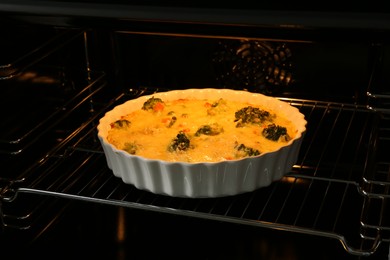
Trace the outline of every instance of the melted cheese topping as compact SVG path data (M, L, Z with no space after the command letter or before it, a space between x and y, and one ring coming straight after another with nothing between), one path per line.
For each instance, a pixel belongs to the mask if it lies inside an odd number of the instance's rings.
M270 111L264 108L246 103L224 100L215 106L218 100L181 99L165 102L156 109L146 110L140 109L123 116L120 120L125 123L114 125L114 121L106 139L117 148L142 157L167 161L190 162L216 162L226 160L233 160L248 156L238 150L238 146L242 144L261 153L274 151L287 144L287 140L281 138L276 141L265 138L262 133L264 128L271 124L282 126L286 128L289 139L294 138L296 131L293 124L280 112ZM238 127L235 115L237 111L248 106L253 106L268 111L271 115L269 119L259 124L248 124ZM177 136L179 132L185 133L190 141L190 147L185 150L169 151L170 144ZM214 127L221 132L214 135L196 134L199 128L206 125Z

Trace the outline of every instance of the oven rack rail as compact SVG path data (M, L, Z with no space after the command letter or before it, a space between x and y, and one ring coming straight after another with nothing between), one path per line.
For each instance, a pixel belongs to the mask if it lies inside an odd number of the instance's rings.
M33 123L20 126L25 131L23 131L10 137L6 134L0 138L0 154L5 154L16 157L22 154L31 147L33 147L40 138L44 138L45 134L51 131L55 126L59 124L80 107L85 104L87 100L90 100L99 89L103 88L102 80L105 76L104 73L92 73L88 82L78 83L84 87L75 91L77 93L66 99L60 100L56 100L54 105L46 105L39 108L51 112L46 115L46 113L41 113L47 116L40 116L30 117ZM41 111L32 107L31 110L37 114ZM10 126L8 131L10 132L14 129Z
M365 179L370 185L362 185L362 179L368 170L375 169L378 163L385 163L388 167L389 162L378 162L367 155L378 147L372 145L374 139L379 137L371 135L382 131L373 131L378 120L377 114L363 106L306 100L280 98L297 107L304 113L308 122L308 128L297 164L293 168L283 179L266 187L253 192L225 198L195 199L172 198L139 190L115 177L107 167L104 155L96 137L96 126L99 118L112 107L126 99L141 95L150 90L141 90L137 89L120 95L98 110L99 104L95 105L96 114L76 130L62 143L56 147L44 158L28 169L19 179L11 181L2 190L1 196L3 203L1 218L3 225L23 229L29 229L32 219L42 211L41 207L25 209L20 212L9 210L22 194L30 194L84 201L201 218L309 234L338 239L348 253L367 256L374 253L382 242L390 242L390 229L388 204L390 183L387 181L373 182L369 179ZM357 233L352 235L347 232L347 226ZM380 186L383 193L372 187Z
M262 191L257 191L250 194L239 195L232 198L226 198L199 200L190 200L166 197L159 195L154 195L144 191L140 191L133 187L129 187L113 176L109 170L105 169L97 172L99 180L91 179L88 185L98 181L102 186L88 194L89 187L85 187L76 192L72 192L68 190L52 191L47 189L27 188L18 188L15 195L9 202L16 200L18 196L25 194L55 197L130 208L191 217L251 226L262 228L267 228L300 233L325 237L338 240L348 253L361 256L369 256L375 253L382 242L389 242L389 240L382 238L378 228L361 226L359 232L360 241L351 243L350 238L356 241L357 237L352 238L337 229L335 223L326 223L307 225L303 223L296 224L300 222L298 215L288 220L284 219L288 213L273 213L278 216L266 216L271 212L263 211L258 215L252 217L248 212L257 207L262 208L272 204L272 200L278 200L277 189L290 190L294 194L294 183L291 188L280 188L288 182L298 183L306 179L290 174L263 191L267 194L267 203L255 205L262 196ZM19 229L31 229L31 221L45 209L41 206L25 215L16 217L11 215L3 214L2 218L5 222L9 221ZM348 183L331 182L327 180L309 180L315 185L325 186L340 185L344 187L339 190L345 194L353 193L354 199L359 199L356 184ZM323 203L316 214L315 219L323 221L325 217L334 216L336 211L324 213ZM336 192L331 195L326 195L318 199L325 201L327 196L334 197ZM365 229L369 229L370 236L364 235ZM104 185L110 186L110 191L102 191L108 188ZM283 195L285 200L292 200L287 196ZM344 211L340 207L337 212ZM359 221L355 217L354 224ZM360 213L355 208L354 213ZM328 225L335 225L330 229ZM102 161L101 157L96 160ZM361 245L356 248L355 244ZM93 160L91 157L86 160ZM339 221L345 224L345 221ZM270 220L266 218L274 218ZM356 224L355 228L359 228Z
M72 42L83 34L78 30L63 30L65 31L54 32L55 34L48 39L44 38L48 36L40 36L46 41L38 43L39 44L35 48L31 47L34 44L24 45L29 46L30 50L26 53L20 56L19 57L19 53L13 55L18 57L12 57L12 60L4 61L6 63L0 65L0 80L7 80L13 78L30 67L42 60L48 57L65 46ZM12 45L13 49L8 50L12 52L15 48ZM19 44L16 41L14 45Z

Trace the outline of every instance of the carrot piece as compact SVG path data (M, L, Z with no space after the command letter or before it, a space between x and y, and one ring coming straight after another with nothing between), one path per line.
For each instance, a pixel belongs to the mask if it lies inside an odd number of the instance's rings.
M205 102L204 107L209 108L213 105L212 104L208 102Z
M164 107L163 103L159 102L155 104L153 108L154 111L159 112L157 111L161 111L165 108Z
M164 118L160 121L165 124L166 123L167 123L172 119L168 117L166 118Z

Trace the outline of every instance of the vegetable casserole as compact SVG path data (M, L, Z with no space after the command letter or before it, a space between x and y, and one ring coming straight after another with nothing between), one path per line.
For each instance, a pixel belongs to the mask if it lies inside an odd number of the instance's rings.
M281 111L273 111L263 107L246 102L238 102L221 98L213 99L205 99L183 98L167 101L151 96L139 109L132 112L111 123L111 128L106 139L117 148L126 151L131 154L151 159L158 159L167 161L196 162L216 162L226 160L233 160L277 150L295 136L297 130Z
M298 109L283 101L262 94L239 90L203 88L199 89L175 90L147 95L128 101L115 107L100 119L98 127L98 136L101 143L107 160L107 164L114 174L125 182L143 190L158 194L179 197L199 198L229 196L255 190L280 179L291 170L297 159L304 134L306 130L306 121Z

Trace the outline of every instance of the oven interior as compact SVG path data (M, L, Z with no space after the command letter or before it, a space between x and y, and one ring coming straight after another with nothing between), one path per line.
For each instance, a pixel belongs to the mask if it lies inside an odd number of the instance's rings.
M263 28L240 28L199 24L195 25L131 21L86 27L15 23L11 22L2 26L0 74L1 124L0 157L2 168L0 176L0 240L3 245L18 243L37 251L49 245L56 249L69 234L75 234L74 239L65 243L71 248L87 248L89 256L102 256L98 246L116 248L115 258L122 259L131 254L124 249L131 249L132 255L162 255L171 246L193 252L192 244L200 248L187 258L218 258L223 251L224 259L248 259L250 255L285 259L300 248L313 256L319 253L309 248L311 244L345 257L371 257L387 250L390 239L390 161L386 149L390 144L390 81L387 75L390 68L389 43L379 37L349 37L338 33L322 36L317 31L295 34L289 30L277 34ZM103 152L97 138L96 125L106 111L127 100L159 91L205 87L242 89L274 96L298 108L305 115L308 125L297 163L283 179L253 192L228 197L197 199L178 198L153 194L123 183L108 169ZM295 240L293 247L283 246L286 239ZM153 244L157 252L152 252L143 243ZM165 240L169 234L176 238L171 242ZM224 246L213 245L215 241L224 241ZM90 249L85 241L96 241ZM202 237L202 244L197 240L195 236Z

